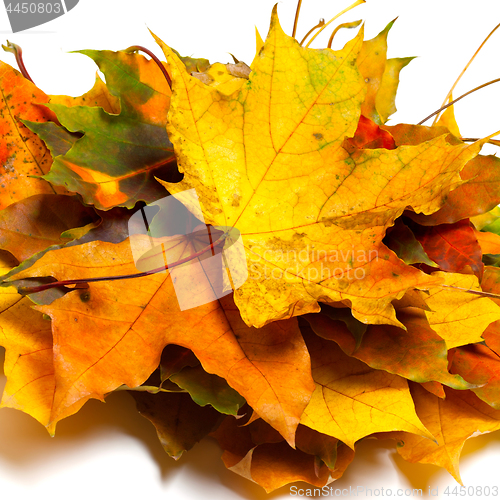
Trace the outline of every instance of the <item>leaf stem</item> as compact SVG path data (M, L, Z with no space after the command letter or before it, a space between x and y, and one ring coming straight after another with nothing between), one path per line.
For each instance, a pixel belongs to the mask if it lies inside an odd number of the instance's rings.
M483 88L490 85L500 81L500 77L491 81L481 85L469 91L457 98L450 102L420 121L417 125L421 125L426 121L455 103L474 92Z
M162 387L153 386L149 386L143 385L131 388L126 385L122 385L118 387L112 392L123 391L131 391L144 392L148 392L152 394L156 394L160 392L173 393L187 393L188 391L183 389L175 390L169 390Z
M222 243L227 235L227 232L222 235L214 242L191 255L175 262L169 265L165 264L164 266L151 270L133 274L83 279L79 279L56 281L42 285L33 287L19 287L18 292L19 294L24 295L41 292L50 289L63 286L76 285L76 288L82 288L81 284L86 284L92 282L97 282L119 280L130 279L148 276L173 268L195 259L208 251L213 249Z
M482 43L476 51L472 57L466 65L449 91L444 100L441 106L444 106L448 100L456 86L477 55L483 47L487 41L500 26L500 22L489 34ZM433 122L433 126L437 121L439 116L436 116Z
M302 47L305 41L309 36L315 30L325 25L325 20L322 18L321 18L318 23L317 25L316 25L308 31L301 41L300 44Z
M340 25L336 27L332 33L328 43L327 48L331 48L332 43L333 39L336 34L340 29L345 28L350 29L355 28L361 24L362 20L357 20L359 21L355 21L347 23L340 24Z
M151 57L153 61L157 64L160 69L165 77L170 88L172 91L172 80L165 67L161 61L157 57L157 56L148 49L142 46L135 45L137 46L132 46L126 49L125 48L125 52L130 53L141 51L145 53Z
M20 46L12 43L7 40L7 46L2 44L2 48L7 52L10 52L14 54L19 68L22 75L28 80L34 83L27 70L24 63L22 56L22 50Z
M321 28L311 39L307 44L306 49L324 29L335 20L345 13L351 10L357 6L361 4L366 3L366 0L356 0L353 4L343 10L335 16L322 27Z
M439 285L442 287L451 288L466 292L468 293L477 295L490 298L500 299L500 295L482 291L478 290L473 290L455 286L451 285Z
M294 38L296 34L297 27L300 11L302 3L302 0L298 0L294 22L292 33L292 38Z
M459 139L463 142L475 142L481 139L477 138L461 138ZM497 146L500 146L500 140L490 139L487 142L490 144Z

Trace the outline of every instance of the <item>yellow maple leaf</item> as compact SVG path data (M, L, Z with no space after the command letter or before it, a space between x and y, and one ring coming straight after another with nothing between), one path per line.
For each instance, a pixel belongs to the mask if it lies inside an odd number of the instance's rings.
M280 27L275 8L268 37L252 64L249 80L239 81L239 88L229 95L190 76L177 56L157 38L171 66L174 90L167 129L185 178L177 184L161 182L169 191L182 199L182 192L194 188L198 193L205 221L215 226L236 227L241 233L248 264L248 279L235 293L235 300L246 324L260 327L271 321L319 310L318 301L329 302L343 301L351 306L355 317L366 323L400 325L390 301L402 297L408 289L436 285L439 280L403 263L381 243L387 229L408 205L418 212L431 213L439 209L450 190L462 183L459 173L464 164L478 153L480 145L449 145L444 135L418 145L402 146L394 150L381 149L348 151L342 147L344 138L355 133L367 87L357 68L356 59L362 45L362 32L339 51L306 49L285 34Z
M459 470L459 460L461 452L466 440L478 433L488 433L500 429L500 411L492 408L470 391L456 391L452 389L446 388L446 399L441 399L428 392L417 384L412 384L412 392L418 416L426 426L435 436L436 442L408 433L395 433L390 436L398 439L398 451L402 457L411 462L429 463L443 467L462 485Z
M481 290L476 276L453 273L438 272L433 274L442 277L447 288L434 287L429 290L429 294L425 300L431 310L425 312L430 326L439 336L445 340L448 349L459 346L483 341L482 334L490 324L500 319L500 307L489 298L469 293L465 290Z
M407 379L381 370L372 369L364 363L345 354L336 343L317 337L309 327L301 327L311 358L313 378L316 383L316 388L301 418L301 423L317 431L337 438L353 449L356 441L372 433L396 430L404 430L433 440L432 435L419 420L409 391Z

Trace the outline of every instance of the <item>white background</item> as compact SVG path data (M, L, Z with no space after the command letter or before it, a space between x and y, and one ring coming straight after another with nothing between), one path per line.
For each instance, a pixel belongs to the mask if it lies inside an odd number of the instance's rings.
M56 438L51 439L43 428L28 416L10 409L0 409L0 498L99 499L112 496L123 499L175 498L180 500L289 498L289 487L284 487L268 497L260 487L226 470L219 457L221 452L213 441L207 439L175 463L163 452L152 426L135 412L134 405L126 393L109 396L107 404L91 401L76 415L59 423ZM148 28L182 54L208 58L213 62L230 62L229 52L250 64L255 50L254 25L265 38L274 0L256 0L252 2L212 0L80 0L80 4L63 17L23 33L12 34L5 11L0 5L0 41L9 40L23 47L25 63L35 83L48 94L80 95L93 85L96 65L84 55L67 53L79 49L124 49L132 45L143 45L162 56L149 33ZM459 0L367 0L367 4L344 16L339 22L366 19L366 38L373 38L390 20L400 16L389 35L389 57L420 56L403 71L397 102L399 110L390 123L417 122L439 107L447 92L465 64L488 33L500 20L500 2L496 0L477 0L470 2ZM399 457L392 446L373 441L359 443L356 459L335 487L396 488L439 488L439 498L457 498L444 496L444 487L457 485L448 473L430 465L409 464ZM497 433L478 437L466 443L461 462L462 477L466 486L499 486L500 441ZM481 137L500 129L500 83L468 97L456 106L456 114L464 137ZM455 96L500 76L500 29L488 43L460 83ZM300 39L322 16L327 20L349 3L344 1L304 0L298 31ZM278 4L281 24L290 35L297 0L284 0ZM353 32L338 33L335 49L340 47ZM326 30L313 46L324 47L330 35ZM0 59L15 66L14 56L0 51Z

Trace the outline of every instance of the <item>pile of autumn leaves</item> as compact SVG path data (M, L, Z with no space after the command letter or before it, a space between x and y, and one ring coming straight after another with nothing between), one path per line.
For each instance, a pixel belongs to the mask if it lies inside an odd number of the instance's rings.
M320 487L341 476L354 456L355 443L370 436L394 441L405 460L442 465L459 481L458 460L464 442L475 433L500 430L500 300L467 292L473 289L500 295L500 269L495 266L500 249L497 206L500 201L500 159L478 155L483 142L463 143L450 107L435 126L383 125L393 112L400 71L411 59L386 59L388 26L373 40L363 41L362 31L340 51L306 49L282 32L274 12L267 41L257 40L257 55L250 67L182 58L160 41L173 82L173 94L158 65L135 52L82 51L96 62L106 78L81 97L48 96L8 65L1 62L0 240L3 286L0 290L0 343L6 350L3 405L29 413L54 434L56 422L77 412L86 401L128 386L140 413L154 424L165 451L175 459L209 433L221 444L225 466L271 490L300 479ZM138 208L166 196L167 191L182 200L182 191L195 188L206 224L240 230L248 265L246 282L231 295L181 312L168 272L133 279L93 282L76 290L70 285L25 295L17 293L53 281L136 274L128 236L128 220ZM206 293L207 282L198 277L187 284L194 297ZM187 235L177 258L186 258L198 249Z

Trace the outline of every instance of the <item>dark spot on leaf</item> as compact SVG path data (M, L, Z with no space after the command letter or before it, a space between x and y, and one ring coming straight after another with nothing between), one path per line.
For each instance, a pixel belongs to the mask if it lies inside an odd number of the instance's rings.
M233 196L232 206L234 207L238 207L240 205L241 195L234 193Z
M90 292L88 291L86 291L80 294L80 298L82 302L88 302L90 299ZM75 320L76 322L76 317Z
M323 139L323 135L320 133L314 133L313 136L318 140L319 140Z

